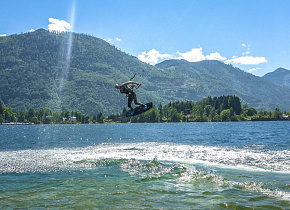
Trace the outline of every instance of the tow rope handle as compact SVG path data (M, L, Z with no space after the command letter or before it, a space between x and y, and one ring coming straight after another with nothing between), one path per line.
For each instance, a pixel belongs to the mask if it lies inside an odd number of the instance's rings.
M137 89L142 85L140 82L138 86L136 86L136 90Z
M130 82L131 81L135 78L136 74L136 72L133 76L133 77L130 78ZM141 85L141 84L140 82L138 86L135 86L135 89L138 89Z

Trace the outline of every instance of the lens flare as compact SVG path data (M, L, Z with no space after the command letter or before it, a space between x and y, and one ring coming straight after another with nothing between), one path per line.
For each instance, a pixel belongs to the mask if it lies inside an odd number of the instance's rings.
M68 79L70 70L71 58L72 49L73 41L73 34L75 18L76 1L73 1L70 14L70 17L71 31L64 35L64 39L61 48L66 48L65 53L64 64L61 64L61 70L59 82L59 87L58 91L59 101L58 108L60 108L61 100L62 100L63 92L66 82ZM62 51L62 50L63 49L59 50Z

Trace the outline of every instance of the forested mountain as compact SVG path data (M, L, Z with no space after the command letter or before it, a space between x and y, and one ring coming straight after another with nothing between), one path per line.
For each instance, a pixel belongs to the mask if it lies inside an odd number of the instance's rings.
M284 85L290 87L290 70L289 70L282 68L278 68L273 72L267 73L262 77L272 82L280 85Z
M263 78L258 77L234 67L231 65L227 65L218 61L205 61L192 63L182 60L169 60L156 65L164 71L169 72L177 77L172 82L172 84L169 88L177 90L176 96L180 96L183 98L188 98L194 101L206 96L236 95L240 97L243 101L249 104L249 105L258 109L271 110L275 109L276 106L286 110L290 110L290 93L289 95L290 88L279 86Z
M120 113L127 104L127 98L114 88L114 84L125 82L136 73L135 80L143 84L136 92L141 102L152 102L157 105L167 103L171 101L184 101L189 100L198 101L208 96L236 95L251 106L259 109L274 110L276 106L284 110L290 110L290 88L279 86L265 79L254 76L241 70L217 61L207 61L192 63L182 60L171 60L163 62L155 66L148 65L140 61L135 57L122 52L115 47L100 39L92 36L74 33L52 33L40 28L36 32L0 37L0 99L6 107L10 107L14 111L20 111L27 110L31 107L38 109L46 107L54 111L69 110L76 110L88 114L95 114L101 112L107 114Z
M126 97L118 92L114 87L114 83L121 83L126 81L136 73L141 73L147 71L152 71L153 67L140 62L137 58L120 51L103 40L87 35L72 33L51 33L42 29L40 29L32 33L29 33L4 37L0 37L0 98L6 106L10 107L15 111L26 110L31 107L37 109L46 107L52 110L61 110L68 109L81 111L89 114L98 113L100 110L106 113L111 112L117 113L121 111L126 104ZM140 82L143 83L143 87L138 90L139 98L145 101L163 102L167 100L158 95L146 80L142 80L139 75Z

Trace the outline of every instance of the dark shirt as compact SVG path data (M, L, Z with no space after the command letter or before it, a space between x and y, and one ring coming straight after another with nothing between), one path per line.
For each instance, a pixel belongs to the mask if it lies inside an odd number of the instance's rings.
M129 87L127 86L129 85L122 85L120 88L120 92L123 93L127 94L127 95L132 93L134 91Z
M130 94L134 93L132 86L128 86L133 84L136 85L140 85L140 84L133 81L129 81L124 83L123 83L120 88L120 92L123 93L125 93L127 95L132 95Z

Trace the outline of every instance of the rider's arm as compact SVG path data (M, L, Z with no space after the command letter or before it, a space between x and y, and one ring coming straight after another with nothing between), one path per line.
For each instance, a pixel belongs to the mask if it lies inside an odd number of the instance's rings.
M130 88L132 89L136 86L134 85L138 85L139 87L140 83L132 81L129 81L122 84L122 86L123 86L127 85L129 88L128 84L129 85L132 84Z

